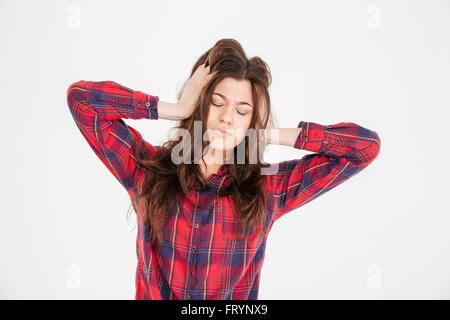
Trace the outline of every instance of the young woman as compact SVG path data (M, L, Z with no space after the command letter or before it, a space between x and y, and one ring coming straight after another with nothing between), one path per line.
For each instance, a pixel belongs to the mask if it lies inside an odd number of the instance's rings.
M221 39L198 59L193 68L189 79L180 91L177 103L163 102L156 96L133 90L112 81L78 81L68 87L67 98L71 113L82 134L99 158L127 191L138 218L136 288L135 299L257 299L260 273L264 257L266 240L274 222L287 213L298 208L334 188L367 167L378 155L380 148L380 139L377 133L348 121L328 126L301 120L297 128L284 128L274 127L268 90L271 83L271 74L267 65L259 56L248 59L240 44L232 39ZM143 119L179 120L176 137L159 146L155 146L144 140L139 132L125 123L123 119ZM315 152L301 158L272 164L264 163L261 156L267 144L280 144Z

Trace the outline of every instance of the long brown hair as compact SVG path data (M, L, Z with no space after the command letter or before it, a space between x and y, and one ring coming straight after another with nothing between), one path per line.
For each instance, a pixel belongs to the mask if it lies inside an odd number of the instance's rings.
M202 138L206 128L206 122L209 112L213 89L223 78L230 77L236 80L249 80L252 88L254 110L249 128L254 129L258 138L259 129L264 129L269 124L274 125L268 89L271 83L271 75L269 66L258 56L248 59L240 43L233 39L221 39L198 59L191 71L191 77L200 65L210 66L210 72L218 72L203 89L198 100L196 108L190 117L180 120L176 128L176 137L182 136L179 129L185 129L190 133L191 139L172 139L159 146L150 159L143 157L143 153L137 146L133 145L133 153L138 163L145 171L144 178L137 197L135 209L140 222L146 224L151 230L152 243L161 244L163 220L168 217L175 203L180 203L185 195L192 200L189 195L189 188L193 186L192 182L197 183L202 189L206 187L207 182L194 158L192 150L194 135L194 120L202 121ZM238 164L236 158L238 145L233 149L235 156L233 163L229 164L230 174L229 181L223 185L220 195L234 199L234 212L239 220L237 237L241 235L248 235L255 225L259 232L266 222L265 206L266 188L262 180L261 169L264 165L261 158L267 145L257 138L256 151L256 164L249 164L249 158L255 151L250 149L256 143L250 143L247 134L240 144L245 143L245 164ZM184 160L189 159L190 163L174 164L170 157L174 147L180 143L184 144L182 150L188 150L187 154L181 154ZM202 139L202 155L209 142ZM179 100L186 85L185 82L177 96Z

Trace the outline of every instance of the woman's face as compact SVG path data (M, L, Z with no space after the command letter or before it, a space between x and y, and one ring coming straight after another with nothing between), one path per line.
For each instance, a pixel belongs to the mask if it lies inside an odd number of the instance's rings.
M213 92L206 126L210 140L210 147L217 150L230 151L241 142L249 128L254 110L251 84L249 80L237 80L228 77L221 80L216 86ZM223 135L216 130L219 128L229 131L229 135Z

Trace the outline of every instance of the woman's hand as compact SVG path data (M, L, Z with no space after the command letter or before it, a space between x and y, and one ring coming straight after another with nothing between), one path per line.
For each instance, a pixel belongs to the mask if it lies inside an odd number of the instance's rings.
M205 68L205 64L201 64L196 70L192 76L188 80L184 89L181 97L177 104L180 109L180 114L183 119L187 118L192 115L194 111L201 92L204 87L217 72L210 73L210 66L206 67Z

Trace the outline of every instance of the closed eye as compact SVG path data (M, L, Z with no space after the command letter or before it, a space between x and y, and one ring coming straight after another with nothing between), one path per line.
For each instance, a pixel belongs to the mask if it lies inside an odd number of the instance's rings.
M236 110L238 114L243 115L248 115L246 113L242 113L237 110ZM213 103L212 104L217 107L221 107L223 105L217 105Z

